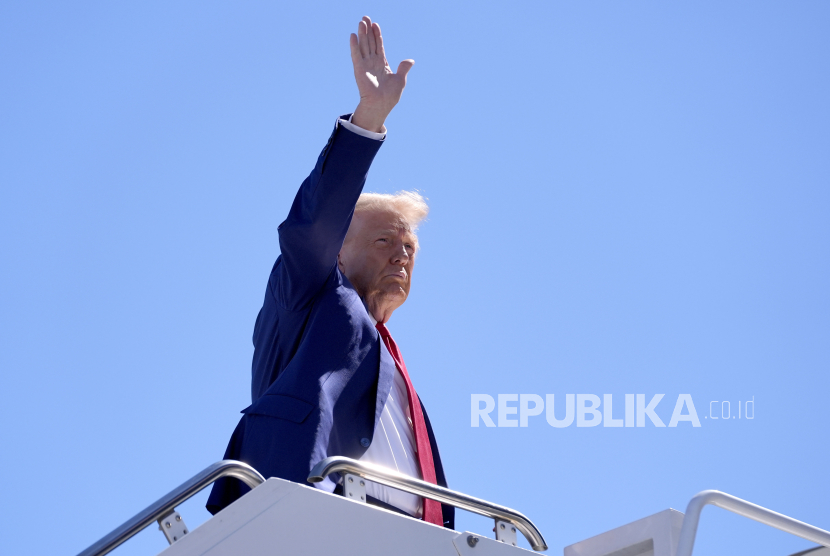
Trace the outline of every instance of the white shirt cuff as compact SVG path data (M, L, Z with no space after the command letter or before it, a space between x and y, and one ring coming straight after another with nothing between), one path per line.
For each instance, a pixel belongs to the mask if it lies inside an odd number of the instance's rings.
M387 132L386 126L382 126L382 132L378 133L367 130L356 125L351 122L352 116L350 116L349 120L339 119L339 123L347 129L352 132L367 138L380 141L385 139Z

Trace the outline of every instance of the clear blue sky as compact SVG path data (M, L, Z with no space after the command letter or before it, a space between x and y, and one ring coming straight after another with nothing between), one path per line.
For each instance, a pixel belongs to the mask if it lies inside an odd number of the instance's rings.
M830 348L830 5L825 2L626 2L139 2L4 2L0 8L0 343L3 503L0 510L4 554L75 554L171 488L220 457L242 409L248 404L252 327L277 250L277 230L299 184L312 167L337 117L357 105L347 39L364 12L381 23L393 68L402 57L416 59L403 99L388 121L389 135L368 178L367 190L420 189L432 203L409 299L389 323L436 428L451 487L522 510L542 528L555 555L572 543L669 507L683 510L695 492L713 487L828 529L828 405ZM691 394L703 426L553 429L539 416L526 428L470 428L470 397L472 393L611 394L620 406L625 394L666 395L657 410L666 423L679 393ZM784 556L811 544L710 508L703 515L696 554ZM711 401L744 401L755 397L754 420L705 420ZM166 545L161 533L149 529L115 554L154 554ZM191 528L206 518L204 494L181 509ZM488 532L486 519L465 515L458 528Z

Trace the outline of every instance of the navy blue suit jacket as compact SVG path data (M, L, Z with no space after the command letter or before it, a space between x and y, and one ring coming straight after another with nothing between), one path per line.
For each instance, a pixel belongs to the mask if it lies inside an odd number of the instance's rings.
M240 460L254 466L264 477L278 477L304 484L313 465L326 457L338 455L359 459L368 448L393 382L395 363L383 345L358 293L338 269L336 261L371 164L382 142L357 135L337 123L312 172L299 189L286 220L278 227L281 253L271 271L262 307L256 321L253 339L255 349L252 366L252 404L242 411L243 415L230 440L224 458ZM216 481L206 506L214 514L248 491L248 487L234 478ZM433 431L424 408L438 484L447 486ZM451 507L443 506L445 526L454 527L454 513ZM332 491L339 477L333 475L325 486Z

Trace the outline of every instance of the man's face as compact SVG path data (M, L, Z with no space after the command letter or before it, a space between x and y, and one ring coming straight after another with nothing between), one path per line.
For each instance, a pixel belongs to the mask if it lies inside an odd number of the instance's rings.
M405 301L409 293L417 243L417 239L401 216L395 212L386 211L382 212L368 212L355 216L338 259L339 267L362 297L371 305L378 303L390 306L393 311Z

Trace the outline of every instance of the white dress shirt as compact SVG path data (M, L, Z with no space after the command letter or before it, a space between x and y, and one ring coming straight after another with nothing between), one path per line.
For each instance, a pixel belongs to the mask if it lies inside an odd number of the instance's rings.
M400 371L396 368L393 384L377 425L370 445L360 460L388 468L418 479L422 478L420 470L405 381ZM369 481L366 481L366 494L400 509L418 518L422 517L423 508L422 497ZM377 321L369 314L370 318L375 325Z

